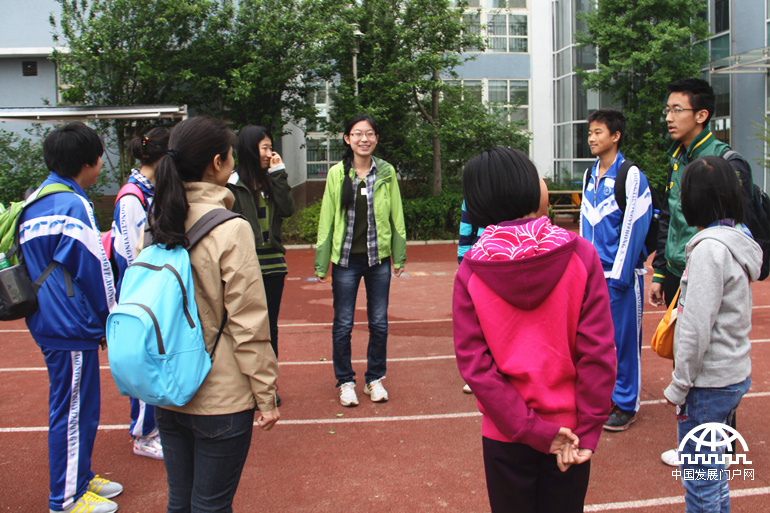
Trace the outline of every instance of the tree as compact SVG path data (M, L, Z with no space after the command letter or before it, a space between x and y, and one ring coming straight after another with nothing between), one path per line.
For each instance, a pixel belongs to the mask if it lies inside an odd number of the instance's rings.
M0 128L0 202L7 207L13 202L23 200L24 192L30 187L37 187L49 175L43 157L42 144L46 132L40 126L36 126L34 130L28 130L29 138Z
M58 21L52 16L50 22L55 31L54 40L68 46L68 52L54 51L53 59L57 65L64 101L68 103L107 106L118 106L183 102L196 86L205 87L209 79L218 75L200 67L208 58L197 51L194 44L200 35L214 36L218 31L210 30L209 23L221 23L222 18L216 16L219 12L232 13L231 0L155 0L151 2L138 2L131 0L58 0L61 5L61 15ZM109 146L117 149L119 160L117 167L122 181L133 162L125 147L129 139L150 126L137 126L132 120L99 120L100 132Z
M328 40L330 23L347 3L337 0L240 0L229 43L233 56L227 64L226 78L220 83L227 107L227 116L235 125L260 124L277 133L290 121L297 122L316 116L315 108L306 100L317 79L317 73L325 68L329 63L324 43Z
M353 29L341 30L339 42L334 45L336 66L334 70L341 79L334 105L333 120L337 127L353 114L363 111L371 112L381 125L380 131L388 135L383 141L385 149L406 166L415 166L410 161L428 154L421 145L422 139L414 139L415 129L430 142L432 193L437 196L442 190L442 137L447 132L442 128L452 124L448 118L456 115L459 109L441 109L441 99L446 86L443 79L456 77L455 68L470 58L463 54L468 50L484 46L480 36L464 29L462 18L465 5L452 9L448 0L363 0L359 6L351 8L343 17L345 22L356 24L365 35L356 40ZM356 54L359 65L357 81L352 75L351 59Z
M581 13L588 31L576 34L575 39L580 46L594 48L598 51L597 70L577 70L586 87L609 95L617 102L623 105L627 123L627 132L624 136L623 152L640 165L657 189L665 184L667 158L665 154L666 124L661 113L667 94L667 85L677 79L698 76L707 60L705 46L694 44L708 37L708 25L703 17L706 7L706 0L645 0L634 2L623 0L600 0L596 9L589 13Z

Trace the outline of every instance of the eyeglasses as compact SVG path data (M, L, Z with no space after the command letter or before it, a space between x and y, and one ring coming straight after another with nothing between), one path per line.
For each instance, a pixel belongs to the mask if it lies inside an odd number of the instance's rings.
M666 116L670 113L672 113L675 115L679 115L681 112L686 111L695 111L695 109L691 108L685 108L677 107L671 108L665 107L662 111L663 115Z
M361 140L364 136L368 140L374 140L376 136L376 135L374 131L366 131L368 132L355 131L350 134L351 139L356 140Z

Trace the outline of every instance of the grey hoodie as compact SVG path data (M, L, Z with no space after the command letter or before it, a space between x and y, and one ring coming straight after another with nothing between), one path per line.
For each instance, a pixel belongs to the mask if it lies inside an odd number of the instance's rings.
M672 381L664 392L665 397L674 404L683 405L691 387L716 388L738 383L746 379L751 374L750 343L752 297L750 282L757 281L762 261L762 252L758 244L739 229L725 226L717 226L704 229L695 235L686 246L686 269L682 278L674 345L675 368Z

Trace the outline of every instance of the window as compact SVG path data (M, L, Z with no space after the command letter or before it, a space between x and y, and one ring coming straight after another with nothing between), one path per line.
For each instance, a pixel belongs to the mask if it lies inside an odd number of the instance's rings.
M344 152L344 146L341 139L319 138L308 138L306 142L307 170L307 178L325 178L330 167L342 160L342 156Z
M715 0L713 10L712 25L713 33L717 34L730 30L729 21L729 0Z
M22 61L22 76L26 77L37 76L38 74L37 61Z
M528 33L527 20L527 15L522 15L498 13L499 14L487 14L487 21L488 51L495 52L515 52L524 53L528 51L528 42L527 37Z
M462 20L464 27L465 33L476 35L480 35L481 31L481 24L480 17L479 13L467 13L462 16ZM479 47L469 47L467 51L479 51Z

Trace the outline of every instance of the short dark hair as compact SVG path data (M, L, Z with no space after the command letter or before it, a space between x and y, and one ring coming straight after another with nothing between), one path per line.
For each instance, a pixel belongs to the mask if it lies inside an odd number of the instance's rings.
M708 116L703 124L706 127L715 111L716 101L712 86L707 81L697 78L688 78L672 82L667 87L669 93L678 92L683 94L688 97L691 106L695 112L702 110L708 110Z
M716 221L723 219L734 219L736 223L743 222L743 200L741 186L734 169L725 159L713 156L699 158L688 164L683 173L681 181L681 202L683 214L688 225L693 226L706 227Z
M520 218L539 209L540 201L540 178L534 165L525 153L505 147L497 146L488 149L469 160L463 171L462 181L466 210L473 225L482 227Z
M72 178L79 175L84 165L95 165L100 157L104 152L104 145L98 134L91 128L80 122L73 122L50 132L46 137L43 144L43 151L45 163L49 170L62 177Z
M626 120L622 112L614 109L604 108L592 112L588 117L587 121L589 125L593 122L604 123L612 136L616 133L620 133L620 137L617 143L618 150L621 146L626 129Z

